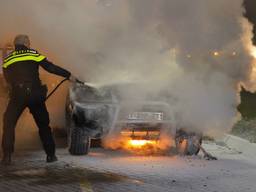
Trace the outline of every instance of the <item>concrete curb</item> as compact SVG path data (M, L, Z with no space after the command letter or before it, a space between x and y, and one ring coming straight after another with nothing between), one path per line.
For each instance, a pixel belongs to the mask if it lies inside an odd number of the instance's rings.
M241 153L246 156L253 158L256 158L256 143L252 143L247 140L243 139L239 137L227 134L226 133L223 139L223 142L230 148Z

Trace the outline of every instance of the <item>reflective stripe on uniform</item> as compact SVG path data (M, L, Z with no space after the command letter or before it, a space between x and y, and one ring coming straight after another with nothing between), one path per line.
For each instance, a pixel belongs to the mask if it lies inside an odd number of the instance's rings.
M22 54L13 54L4 59L4 62L7 62L12 59L17 57L28 56L38 56L41 54L35 53L24 53Z
M6 68L13 64L17 62L24 61L32 61L39 62L45 59L46 57L42 55L38 54L30 53L26 53L22 54L18 54L13 56L8 57L4 60L3 67L4 68Z

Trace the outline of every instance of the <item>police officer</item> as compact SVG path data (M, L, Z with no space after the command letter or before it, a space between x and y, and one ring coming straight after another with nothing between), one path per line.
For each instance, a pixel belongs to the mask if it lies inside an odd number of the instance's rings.
M49 124L49 115L45 103L47 91L47 87L41 84L41 81L39 77L39 66L51 73L70 79L71 81L75 81L75 77L68 71L48 61L47 58L36 51L30 48L30 41L28 35L17 35L14 40L15 50L4 59L3 66L3 74L10 88L10 99L4 116L3 125L2 146L3 154L2 163L6 165L11 164L11 156L14 151L15 133L15 127L20 116L26 107L28 107L39 129L39 135L44 149L47 156L46 161L51 162L57 161L57 158L55 154L55 144Z

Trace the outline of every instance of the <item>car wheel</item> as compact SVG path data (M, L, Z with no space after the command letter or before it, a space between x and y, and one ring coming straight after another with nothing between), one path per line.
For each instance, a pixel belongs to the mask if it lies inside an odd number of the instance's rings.
M201 137L198 135L192 135L188 137L187 148L186 155L197 155L199 153L200 149L201 148L194 143L198 143L200 146L202 143L202 137Z
M69 130L68 141L68 146L70 154L75 155L87 155L89 152L91 139L90 138L85 131L82 129L84 128L76 127L72 122Z
M202 135L194 133L189 133L183 132L178 134L177 134L175 138L176 148L178 153L182 155L196 155L199 153L200 149L201 148L194 143L198 143L200 146L202 143Z

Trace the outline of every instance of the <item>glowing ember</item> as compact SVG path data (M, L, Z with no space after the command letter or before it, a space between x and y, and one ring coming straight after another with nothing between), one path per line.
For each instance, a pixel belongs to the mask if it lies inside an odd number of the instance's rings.
M216 52L213 52L214 57L215 56L219 56L220 55L219 52L215 51Z
M129 143L128 141L129 146L134 147L142 147L146 145L152 145L156 144L156 141L150 140L129 140Z

